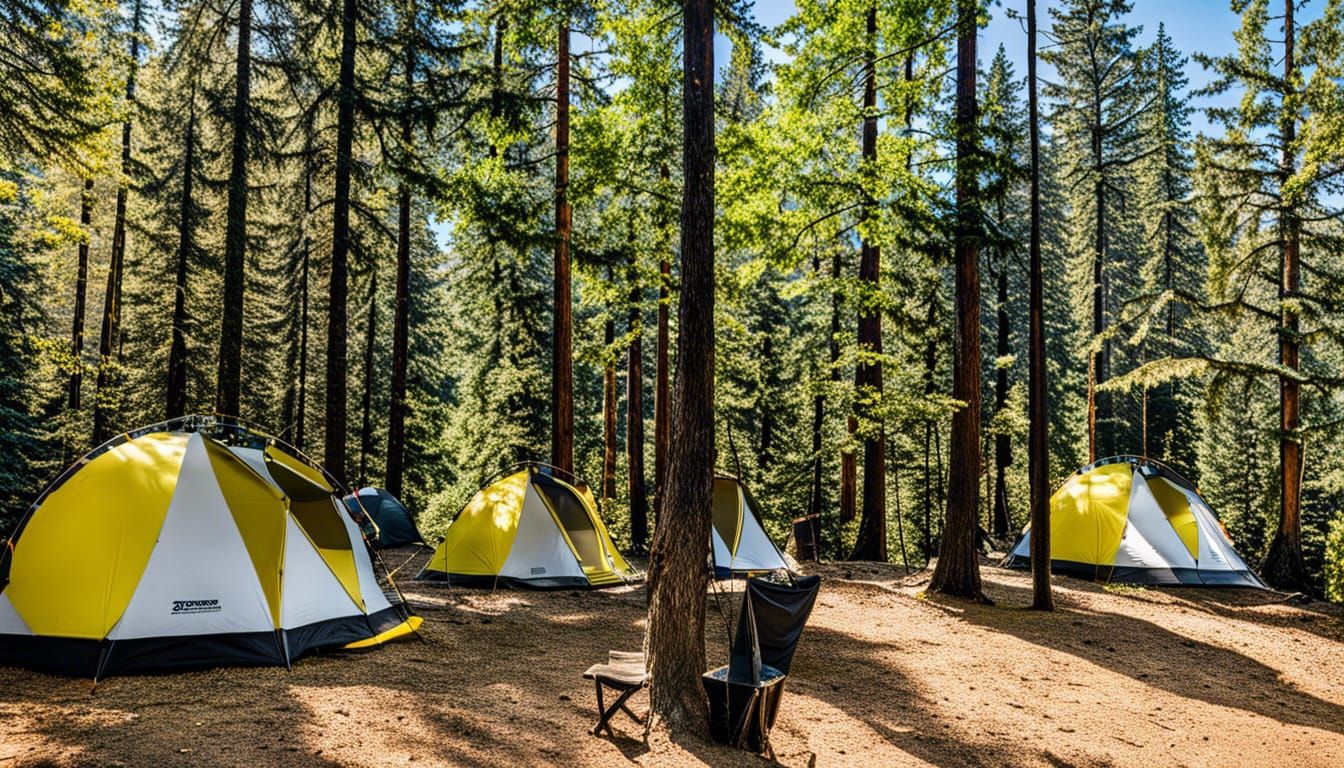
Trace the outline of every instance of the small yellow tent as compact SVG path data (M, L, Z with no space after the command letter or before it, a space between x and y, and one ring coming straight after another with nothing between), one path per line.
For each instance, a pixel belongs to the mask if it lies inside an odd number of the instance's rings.
M557 469L542 464L529 464L481 488L450 525L446 536L417 578L468 586L520 585L537 588L598 587L622 584L637 575L615 547L597 511L596 503L587 486Z
M1160 462L1133 456L1118 456L1099 461L1076 472L1050 499L1050 543L1052 572L1108 582L1165 585L1215 585L1265 588L1236 551L1208 504L1188 481ZM1008 567L1030 568L1030 533L1027 529L1005 562Z

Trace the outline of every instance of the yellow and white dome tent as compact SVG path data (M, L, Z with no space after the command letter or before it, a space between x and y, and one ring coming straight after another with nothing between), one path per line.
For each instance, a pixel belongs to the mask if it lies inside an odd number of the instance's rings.
M451 522L445 537L416 579L430 581L446 581L454 585L491 587L499 585L544 588L600 587L619 585L638 575L616 548L599 515L595 499L586 485L555 467L533 463L512 470L481 488Z
M1237 552L1212 510L1190 482L1162 463L1134 456L1118 456L1099 461L1076 472L1050 498L1050 534L1052 572L1112 583L1266 588ZM1029 526L1004 563L1007 567L1030 568L1030 533Z
M783 570L792 572L797 568L772 541L763 529L759 516L760 508L746 486L738 478L726 475L717 475L714 481L712 501L712 553L715 578L724 579Z
M335 494L335 484L316 466L279 441L208 417L188 417L121 435L82 458L41 495L0 552L0 664L16 664L68 674L94 676L231 665L286 665L310 649L373 644L413 630L418 624L399 597L391 602L379 585L367 545Z

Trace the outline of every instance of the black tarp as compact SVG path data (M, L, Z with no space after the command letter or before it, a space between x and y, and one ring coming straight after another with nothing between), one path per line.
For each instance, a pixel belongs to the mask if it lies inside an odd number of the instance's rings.
M796 578L792 584L783 584L757 579L749 579L730 655L729 676L732 681L760 681L753 645L753 633L759 650L759 664L773 668L787 676L800 637L814 604L820 585L819 575Z

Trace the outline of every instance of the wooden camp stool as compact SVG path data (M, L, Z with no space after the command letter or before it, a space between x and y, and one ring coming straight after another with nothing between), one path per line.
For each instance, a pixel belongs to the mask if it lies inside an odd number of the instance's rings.
M596 697L599 720L590 730L592 735L598 735L604 728L611 737L615 735L609 721L619 711L623 711L638 723L643 724L645 720L627 706L628 699L647 685L648 678L644 654L640 652L613 651L609 651L609 661L605 664L594 664L583 673L584 678L595 680ZM604 688L610 688L619 693L616 699L608 708L604 703Z

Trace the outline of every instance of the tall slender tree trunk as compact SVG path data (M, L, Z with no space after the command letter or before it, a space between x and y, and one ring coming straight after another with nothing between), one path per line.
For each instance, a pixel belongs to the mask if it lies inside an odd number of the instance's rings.
M879 424L876 435L871 434L873 427L870 423L864 441L864 465L860 530L850 559L887 561L886 507L885 428ZM883 395L881 356L882 352L881 315L876 307L866 305L860 312L858 323L858 342L862 356L856 368L856 382L861 412L871 422L881 419L880 410L874 407ZM862 132L862 156L864 165L876 172L877 152L876 58L877 18L875 5L870 5L867 12L868 49L865 53L864 116ZM861 242L860 280L873 296L880 291L880 247L870 241L871 233L865 233ZM866 220L873 216L873 204L866 190L862 216Z
M933 558L934 551L932 529L935 486L941 483L941 461L935 475L931 456L937 435L934 418L927 418L924 424L923 449L922 507L923 515L923 552L926 564ZM924 395L929 398L936 390L935 380L937 369L937 338L931 334L925 344L924 363ZM936 289L930 295L926 318L926 328L931 329L935 328L938 320L938 295Z
M566 17L560 25L558 37L556 94L557 100L556 140L555 205L556 246L554 262L554 284L552 376L552 463L566 472L573 472L573 387L571 269L570 260L571 210L567 195L569 176L569 120L570 28Z
M1280 193L1284 198L1279 224L1281 249L1279 364L1292 372L1300 369L1300 322L1296 306L1300 291L1300 238L1301 226L1296 201L1290 199L1284 188L1296 171L1295 144L1297 117L1288 94L1298 79L1295 58L1294 0L1284 0L1285 49L1283 77L1285 90L1279 128L1281 146L1279 166ZM1281 507L1279 524L1261 571L1268 582L1278 587L1306 591L1310 589L1302 556L1300 504L1303 468L1302 447L1300 441L1300 382L1286 376L1280 376L1280 473Z
M121 172L116 197L110 265L106 285L102 323L100 331L99 354L94 411L93 442L97 446L112 436L110 407L114 396L108 391L115 387L115 370L120 354L121 300L126 244L126 213L131 161L132 120L129 116L122 124L121 149ZM126 104L131 107L135 102L143 15L142 0L135 0L132 9L132 23L129 48L130 60L125 92Z
M405 439L406 397L409 341L411 190L404 177L398 184L398 220L396 276L393 325L392 372L389 401L385 488L394 496L399 498L403 491ZM404 151L409 152L414 139L410 118L404 113L401 119L401 135ZM408 52L406 63L406 87L409 95L414 87L415 69L414 52Z
M369 485L368 459L374 449L374 438L372 426L372 394L374 386L374 379L377 324L377 265L372 266L370 276L369 295L363 363L363 385L361 408L361 442L358 481L361 486Z
M1089 463L1095 462L1103 450L1098 422L1104 420L1108 438L1112 435L1114 428L1109 407L1110 399L1107 393L1099 392L1098 388L1108 377L1109 342L1102 342L1100 349L1093 351L1093 346L1105 331L1105 262L1107 251L1107 236L1105 162L1102 132L1103 118L1103 95L1098 90L1093 93L1094 125L1091 137L1096 215L1095 246L1093 257L1092 294L1092 343L1089 348L1088 415L1089 443ZM1109 452L1112 440L1108 439L1104 450Z
M165 417L170 420L182 416L187 412L188 392L186 329L188 320L187 300L190 260L194 242L195 208L193 187L196 145L196 120L193 95L184 140L184 159L178 218L178 244L175 262L175 287L167 381Z
M685 0L684 5L683 161L684 177L681 228L682 287L679 305L679 361L674 383L665 511L657 528L650 561L649 607L646 646L651 683L651 711L675 733L706 733L707 705L699 677L704 665L705 608L714 467L714 182L715 146L714 123L714 0Z
M333 245L329 289L329 308L327 342L324 459L327 470L343 483L346 476L347 402L347 340L348 257L350 246L350 208L354 114L356 95L354 78L358 0L343 0L341 54L339 76L333 215Z
M85 318L87 298L89 254L92 235L91 218L94 190L94 180L90 177L85 179L81 194L80 217L82 236L77 249L78 260L71 340L72 366L68 383L67 402L69 411L78 411L81 407Z
M978 265L978 206L976 114L976 68L977 0L959 0L956 111L957 154L955 183L957 211L955 253L956 324L954 342L953 397L965 404L953 412L947 512L938 561L929 585L929 590L983 601L976 544L978 525L978 504L980 456L980 299Z
M648 540L648 507L644 473L644 437L642 355L642 292L637 269L635 252L631 250L628 274L630 285L628 319L630 338L627 353L627 380L626 401L627 411L626 454L628 474L627 483L628 492L632 550L637 554L645 554Z
M233 134L231 168L228 184L227 218L225 235L223 301L218 352L216 411L229 416L240 416L241 368L245 282L245 266L248 183L247 171L249 136L251 129L250 103L252 0L239 0L239 23L236 62L236 88L232 119Z
M603 401L603 451L602 494L603 500L615 498L616 492L617 432L617 387L616 358L613 350L615 325L613 317L608 316L604 326L604 334L606 357L604 368Z
M312 209L312 148L310 143L305 152L304 211L300 273L300 327L297 396L297 407L295 417L294 446L300 450L304 449L306 437L308 378L309 317L310 299L310 260L312 239L309 228Z
M1050 554L1049 462L1047 396L1047 371L1045 351L1043 314L1043 275L1041 261L1041 223L1038 95L1036 37L1036 0L1027 0L1029 136L1030 154L1029 327L1028 375L1029 401L1028 469L1030 494L1031 560L1033 582L1033 609L1053 611Z
M807 512L808 516L820 519L823 503L823 488L822 483L824 462L822 454L825 413L825 393L818 392L813 398L812 439L812 475ZM820 252L814 252L812 264L814 278L819 282L823 279Z
M669 410L669 351L670 339L669 320L671 276L668 255L670 244L666 242L660 253L656 351L655 360L655 496L654 511L655 529L661 517L662 502L665 492ZM665 161L660 168L660 177L665 188L670 174ZM664 223L664 233L668 225Z
M1012 445L1011 436L1001 430L995 437L995 466L993 508L993 532L996 537L1005 537L1012 526L1007 494L1006 474L1012 463ZM1001 361L1011 354L1010 337L1010 316L1008 310L1007 260L1000 255L996 272L997 325L996 354ZM995 414L1006 411L1009 388L1008 369L1000 364L996 370L995 395Z

